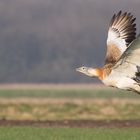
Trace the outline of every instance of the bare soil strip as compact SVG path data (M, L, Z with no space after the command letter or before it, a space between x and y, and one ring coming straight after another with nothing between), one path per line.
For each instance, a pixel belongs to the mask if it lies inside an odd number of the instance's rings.
M102 84L95 84L97 83L93 84L90 83L86 84L88 83L84 84L85 83L79 84L62 84L64 83L56 84L31 84L33 83L27 84L22 84L15 83L11 84L0 84L0 89L57 89L55 90L64 89L112 89L108 87L107 87Z
M87 104L95 104L99 105L108 103L116 105L134 104L138 105L140 104L140 100L138 99L127 99L129 98L123 99L118 98L104 99L100 99L96 98L92 99L77 99L63 98L59 99L51 98L31 98L23 97L17 98L19 97L15 98L17 97L11 98L2 98L1 96L0 100L0 104L37 104L37 105L49 103L50 104L58 104L73 103L78 105Z
M16 126L25 126L34 127L38 127L55 128L53 127L57 128L61 127L74 128L140 128L140 120L109 120L111 121L103 120L98 120L100 121L92 120L66 120L56 121L58 120L50 121L21 121L5 120L0 120L0 126L7 126L11 127Z

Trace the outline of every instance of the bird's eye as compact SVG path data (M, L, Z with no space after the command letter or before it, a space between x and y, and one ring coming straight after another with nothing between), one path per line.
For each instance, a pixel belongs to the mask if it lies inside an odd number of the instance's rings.
M82 69L85 70L84 66Z

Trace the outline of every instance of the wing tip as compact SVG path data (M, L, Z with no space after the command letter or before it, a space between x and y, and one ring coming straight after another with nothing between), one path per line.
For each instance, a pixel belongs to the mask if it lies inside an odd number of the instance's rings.
M122 10L120 10L116 15L115 13L111 19L109 27L109 30L112 30L114 32L116 28L117 33L117 35L119 31L119 37L125 40L127 47L136 37L136 26L135 22L136 18L130 13L132 12L122 12Z

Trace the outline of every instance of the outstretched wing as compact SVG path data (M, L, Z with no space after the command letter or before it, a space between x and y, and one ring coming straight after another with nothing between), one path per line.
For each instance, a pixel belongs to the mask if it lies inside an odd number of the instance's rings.
M135 39L136 33L136 24L134 22L136 18L133 18L133 14L132 16L131 13L123 13L123 15L121 11L116 15L115 13L111 20L109 29L108 33L107 44L107 51L105 63L115 63L120 57L127 48L131 42Z

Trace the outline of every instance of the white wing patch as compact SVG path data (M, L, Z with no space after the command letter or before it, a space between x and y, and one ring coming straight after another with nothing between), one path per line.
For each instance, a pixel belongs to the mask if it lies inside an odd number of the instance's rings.
M108 33L107 44L111 44L112 43L116 46L118 47L122 54L126 49L127 47L126 48L126 43L125 39L120 38L119 36L119 39L117 33L111 30L110 29Z

